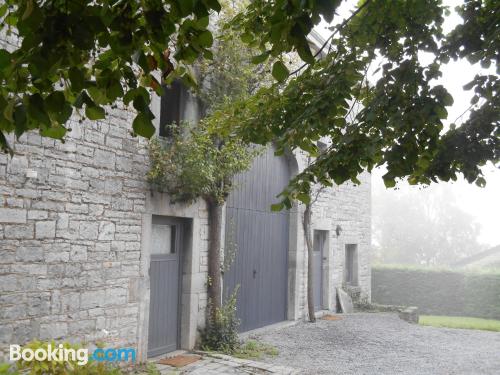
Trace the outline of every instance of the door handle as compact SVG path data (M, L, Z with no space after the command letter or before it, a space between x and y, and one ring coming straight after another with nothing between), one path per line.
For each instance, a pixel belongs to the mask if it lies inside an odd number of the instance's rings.
M255 280L257 272L254 268L253 273L253 277Z

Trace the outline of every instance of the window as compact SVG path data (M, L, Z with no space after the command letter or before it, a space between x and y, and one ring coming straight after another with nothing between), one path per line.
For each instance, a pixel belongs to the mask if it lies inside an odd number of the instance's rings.
M152 224L152 255L156 255L175 254L175 226L166 224Z
M184 109L188 92L187 91L180 81L175 81L170 85L163 85L164 93L161 98L160 123L159 135L162 137L172 137L172 125L179 125L183 118Z
M314 238L313 245L314 243L313 250L317 252L321 252L325 249L325 245L327 238L328 231L322 230L314 230Z
M357 244L347 244L345 247L345 262L344 281L347 285L356 286L358 285L358 263Z

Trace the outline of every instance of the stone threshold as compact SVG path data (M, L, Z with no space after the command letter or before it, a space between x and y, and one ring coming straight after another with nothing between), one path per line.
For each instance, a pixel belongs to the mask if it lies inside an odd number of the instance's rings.
M228 355L194 350L189 352L181 351L176 351L185 354L196 354L202 357L199 361L178 368L171 366L159 364L156 361L167 356L156 357L148 361L155 364L161 375L180 374L205 375L245 375L249 374L266 375L297 375L303 372L297 369L252 360L236 358ZM173 353L169 353L169 359Z

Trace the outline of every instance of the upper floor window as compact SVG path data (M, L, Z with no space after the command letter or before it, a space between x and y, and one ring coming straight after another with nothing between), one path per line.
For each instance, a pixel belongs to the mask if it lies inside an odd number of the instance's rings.
M164 137L168 137L172 136L173 126L178 126L184 118L184 112L188 95L188 91L182 84L180 81L175 81L170 85L163 85L164 93L161 98L160 115L160 121L159 136Z
M185 85L180 80L176 80L172 84L163 86L164 90L163 94L159 102L159 116L157 111L155 114L159 119L159 124L158 136L168 138L173 135L175 127L179 126L184 121L194 124L198 122L203 115L202 111L203 107L198 97ZM183 133L186 129L179 129ZM158 104L155 105L157 109Z

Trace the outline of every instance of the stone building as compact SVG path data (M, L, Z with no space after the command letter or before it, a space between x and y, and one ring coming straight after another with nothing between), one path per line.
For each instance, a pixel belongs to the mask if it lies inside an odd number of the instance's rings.
M145 178L149 163L146 139L132 137L130 133L133 112L119 105L116 109L109 108L106 120L93 122L72 120L65 144L32 132L9 140L15 151L14 158L0 153L0 353L6 353L9 344L23 344L34 338L77 341L91 344L99 341L115 347L136 347L140 360L180 348L193 348L205 319L207 269L208 217L205 203L201 200L191 205L171 204L168 195L151 190ZM233 265L224 276L224 294L228 295L238 285L238 313L242 321L242 330L248 330L287 320L305 319L307 315L306 296L307 258L302 227L303 206L298 205L288 212L272 213L269 207L289 179L304 167L304 159L299 154L278 158L270 148L254 162L250 171L238 177L237 187L226 204L224 237L227 248L235 249ZM370 174L362 174L360 187L349 183L323 190L313 208L312 228L314 232L317 311L336 311L336 288L346 284L370 300ZM176 87L170 91L167 99L155 98L151 106L158 123L161 116L196 120L198 115L197 102L188 93Z

